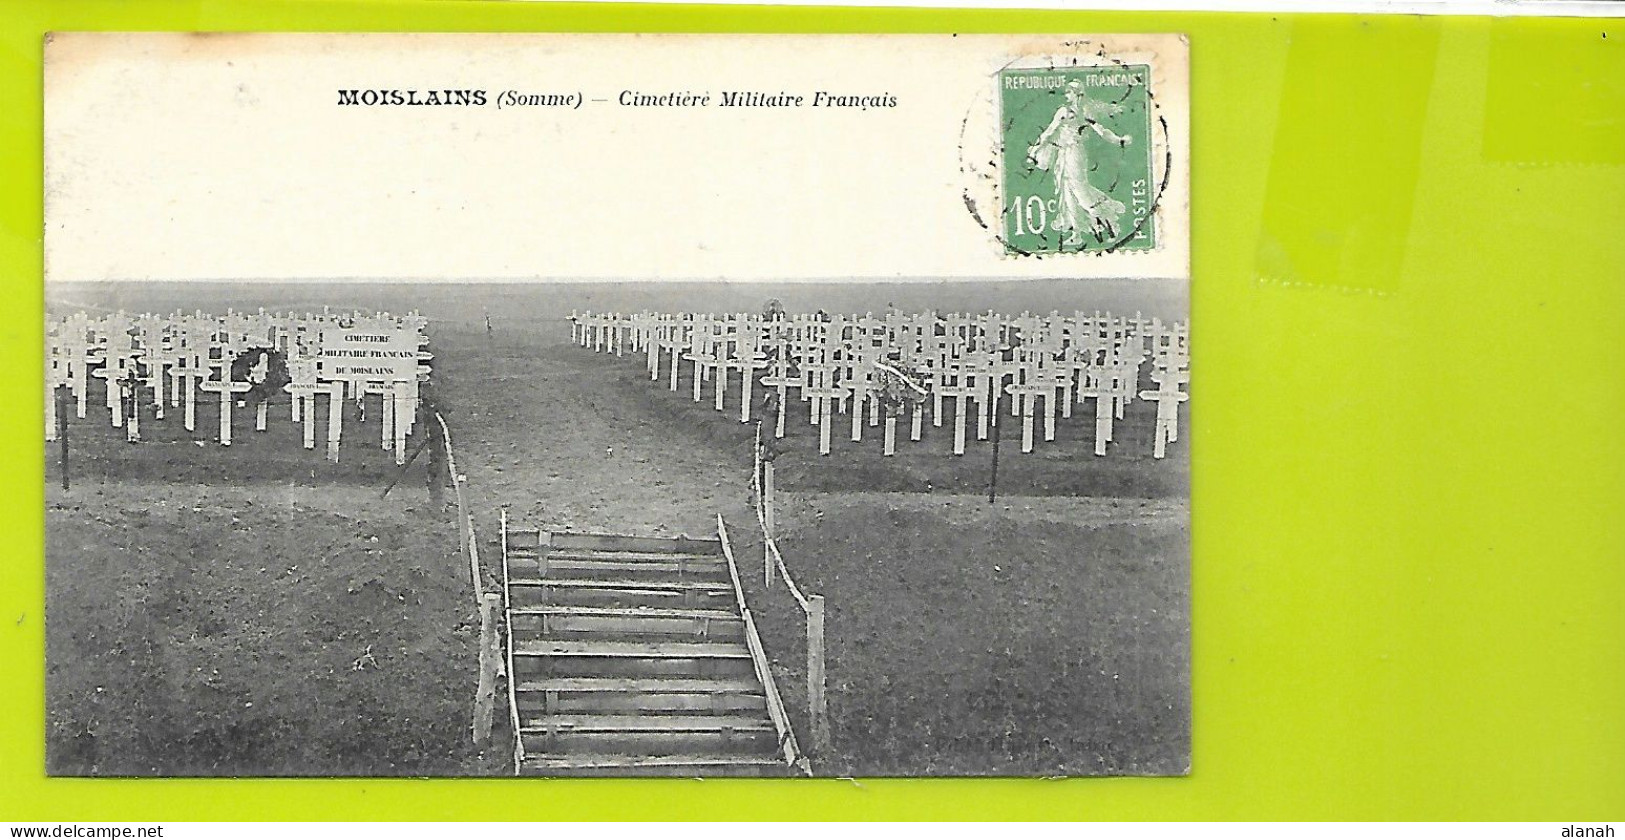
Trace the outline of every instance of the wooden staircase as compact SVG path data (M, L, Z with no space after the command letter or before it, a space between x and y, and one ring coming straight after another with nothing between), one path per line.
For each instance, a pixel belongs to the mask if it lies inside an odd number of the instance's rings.
M504 513L502 535L511 716L518 774L554 776L774 776L806 771L806 762L799 754L742 593L720 520L718 539L672 539L564 533L510 527Z

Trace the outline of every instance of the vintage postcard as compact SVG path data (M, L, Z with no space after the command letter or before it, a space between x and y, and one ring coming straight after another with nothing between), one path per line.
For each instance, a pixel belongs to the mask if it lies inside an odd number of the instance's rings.
M1180 34L908 36L56 33L45 44L47 772L67 776L1173 776L1190 770L1190 278L1188 45Z

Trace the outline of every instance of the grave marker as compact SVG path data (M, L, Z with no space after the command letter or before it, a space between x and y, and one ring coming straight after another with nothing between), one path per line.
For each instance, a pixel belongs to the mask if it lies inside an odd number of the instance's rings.
M254 386L248 381L232 381L231 376L231 367L228 361L221 369L221 379L204 381L197 386L200 390L218 394L219 416L219 442L225 446L230 446L232 441L231 427L232 409L236 394L246 393Z
M1151 374L1151 379L1159 384L1159 389L1139 392L1142 399L1155 400L1158 404L1154 437L1154 458L1160 459L1165 457L1167 443L1177 441L1178 405L1189 400L1189 395L1179 390L1179 386L1189 382L1189 374L1183 370L1161 369Z

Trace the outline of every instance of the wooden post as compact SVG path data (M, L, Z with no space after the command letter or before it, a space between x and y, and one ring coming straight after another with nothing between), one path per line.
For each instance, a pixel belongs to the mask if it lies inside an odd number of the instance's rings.
M395 459L397 466L406 462L406 439L412 415L409 407L410 397L407 387L408 383L395 382L391 384L392 392L386 395L386 399L393 399L392 419L393 423L392 434Z
M763 493L764 519L768 537L776 539L775 488L774 465L772 460L765 460L763 466Z
M329 462L337 463L339 459L339 452L344 404L343 394L345 386L343 382L333 382L328 384L328 410L326 443L327 447L326 456Z
M67 418L68 414L68 408L64 393L59 389L53 398L56 402L56 430L60 453L60 469L61 487L65 492L70 488L69 468L69 447Z
M392 446L393 442L395 421L394 417L396 384L392 381L386 381L379 387L380 399L380 449L388 451ZM365 400L365 390L361 399Z
M45 441L54 442L58 433L58 409L60 402L58 398L59 383L52 372L48 370L46 376L45 398L44 402L45 412Z
M140 442L140 402L138 390L139 382L135 377L132 369L131 377L119 382L121 406L121 413L125 413L126 417L125 427L126 431L126 440L133 443Z
M989 504L993 504L996 499L996 490L1000 444L1000 430L1002 426L998 421L997 412L993 411L991 418L992 427L991 431L992 441L992 448L989 490Z
M489 741L492 725L496 673L499 655L496 625L496 613L502 597L495 593L486 593L479 603L480 629L479 669L473 719L473 740L476 745L482 745Z
M770 589L773 581L772 534L768 509L770 492L767 482L769 464L764 458L761 434L761 420L756 425L753 466L753 485L756 495L754 501L763 528L764 586Z
M185 401L183 422L186 430L190 432L195 431L195 419L197 378L194 372L189 369L184 379L184 395Z
M443 492L445 477L443 473L446 462L443 451L444 441L433 424L429 420L433 413L432 399L426 396L420 404L423 420L422 424L423 432L428 438L428 448L427 485L431 507L437 514L444 511L444 501Z
M296 392L292 394L292 403L302 408L301 420L303 427L303 447L308 450L314 449L315 436L314 417L314 409L315 399L313 395L308 392L304 393Z
M825 633L824 628L825 612L823 595L813 595L808 598L807 630L808 642L808 688L809 716L812 728L814 751L821 753L828 749L830 740L827 716L827 700L825 694Z

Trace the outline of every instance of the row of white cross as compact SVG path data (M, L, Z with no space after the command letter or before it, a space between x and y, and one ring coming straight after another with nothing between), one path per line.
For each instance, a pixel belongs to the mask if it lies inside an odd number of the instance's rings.
M155 419L164 419L166 407L182 409L185 429L195 430L197 391L218 395L220 445L232 445L232 405L243 405L242 396L266 379L270 359L262 353L244 380L234 379L233 362L261 350L279 352L287 361L292 420L303 423L303 447L314 450L317 397L328 396L327 459L337 462L343 422L342 399L351 398L364 407L367 395L380 395L383 419L380 446L394 451L397 464L405 461L405 439L414 429L420 382L428 379L427 320L414 312L400 317L388 314L285 314L260 311L254 313L130 314L89 315L83 312L47 319L45 356L46 440L57 438L57 389L70 388L77 418L86 417L93 379L105 381L103 394L112 426L125 428L128 441L140 441L141 405L150 405ZM268 404L262 399L256 407L256 431L266 430Z
M1153 457L1164 458L1167 445L1178 440L1179 405L1190 398L1180 387L1189 382L1189 323L1081 312L1040 315L893 313L881 316L619 313L570 313L572 342L603 352L644 354L651 381L666 376L671 390L678 390L680 363L692 365L693 401L702 401L702 381L712 382L714 408L723 411L732 371L738 371L740 421L750 422L754 387L768 387L776 437L783 437L790 388L808 405L808 422L820 428L820 453L829 454L834 414L849 414L851 441L862 441L864 405L872 428L885 412L884 455L894 455L897 416L911 415L911 440L919 441L927 404L935 427L944 425L946 400L953 400L954 455L965 453L968 401L975 403L977 440L987 440L1004 397L1022 425L1021 452L1033 452L1038 415L1043 417L1042 440L1054 441L1057 417L1071 418L1074 404L1095 400L1094 454L1106 456L1116 422L1135 398L1157 402ZM1146 366L1154 388L1141 391L1140 380Z

